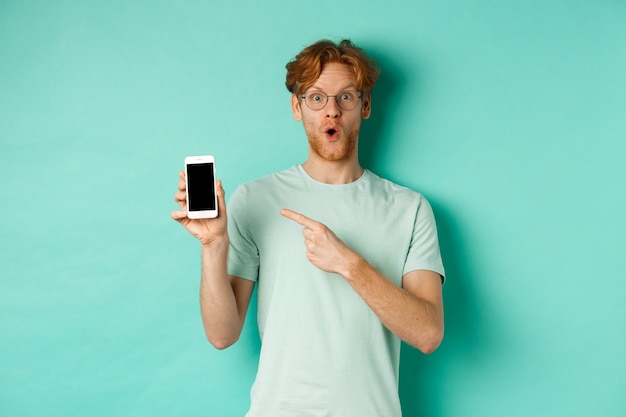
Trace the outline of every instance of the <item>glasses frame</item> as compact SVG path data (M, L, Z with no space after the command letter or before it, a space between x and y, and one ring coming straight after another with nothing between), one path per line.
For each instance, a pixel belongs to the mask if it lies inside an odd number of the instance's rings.
M320 90L313 90L299 96L302 98L308 108L314 111L319 111L324 109L328 103L328 102L331 97L335 98L338 107L345 111L349 111L354 109L358 106L358 102L361 100L363 93L355 90L341 90L338 94L334 95L329 95L324 92ZM353 108L346 108L343 106L341 101L336 98L341 95L345 93L355 93L357 98L356 103ZM311 94L318 94L325 97L324 103L321 107L317 108L312 108L309 104L305 98Z

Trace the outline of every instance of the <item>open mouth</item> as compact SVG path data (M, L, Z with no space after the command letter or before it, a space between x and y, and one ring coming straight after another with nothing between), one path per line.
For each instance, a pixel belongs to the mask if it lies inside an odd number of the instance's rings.
M338 130L333 128L330 128L326 130L326 134L327 138L332 139L336 139L338 135Z

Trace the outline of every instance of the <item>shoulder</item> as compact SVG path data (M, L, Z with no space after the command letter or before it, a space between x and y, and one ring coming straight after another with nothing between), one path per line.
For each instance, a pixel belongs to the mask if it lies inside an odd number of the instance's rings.
M299 175L296 167L292 167L287 169L270 174L264 176L244 183L236 187L229 200L229 204L241 205L259 208L268 204L273 201L278 201L282 198L292 195L292 191L298 187L302 179Z
M233 193L233 197L243 195L256 194L268 190L274 189L281 184L293 182L297 175L297 171L296 167L291 167L278 172L272 173L256 179L243 183L236 187Z
M237 187L237 189L254 190L260 188L271 186L289 181L295 179L298 175L297 167L294 166L289 168L273 173L264 176L247 182Z
M399 199L407 202L411 201L417 203L418 205L426 201L422 194L408 187L396 183L390 180L381 177L371 171L367 170L368 179L370 186L375 193L383 194L388 198Z

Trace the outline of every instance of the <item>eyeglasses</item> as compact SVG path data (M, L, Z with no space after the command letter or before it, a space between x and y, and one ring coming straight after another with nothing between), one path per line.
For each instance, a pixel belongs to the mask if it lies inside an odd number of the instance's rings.
M336 95L328 95L321 91L313 91L301 96L304 100L307 106L312 110L320 110L325 107L330 97L334 97L338 106L342 109L348 111L354 109L357 105L362 95L355 91L349 90L340 92Z

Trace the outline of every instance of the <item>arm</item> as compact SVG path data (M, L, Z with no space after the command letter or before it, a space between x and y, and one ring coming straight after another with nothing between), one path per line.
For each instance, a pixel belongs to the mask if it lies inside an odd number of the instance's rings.
M404 341L426 353L432 353L439 345L443 336L443 305L441 289L441 278L436 272L423 270L411 271L403 276L403 288L397 287L363 258L349 248L327 227L298 213L288 210L282 210L282 215L295 221L304 226L303 233L309 261L317 267L325 271L340 274L364 300L387 328Z
M229 243L227 238L226 241L215 242L208 245L203 244L201 248L202 256L202 275L200 289L200 305L203 324L207 338L212 345L219 349L224 349L232 345L238 340L241 333L254 286L254 282L244 279L228 275L227 270L227 260Z
M229 245L226 209L224 198L225 194L220 181L217 182L218 211L218 217L214 219L202 219L192 220L187 217L184 172L180 172L179 191L175 194L174 198L182 209L171 212L172 218L177 221L201 242L202 265L201 270L200 303L203 325L208 340L218 349L224 349L237 341L240 335L254 286L253 282L228 275L227 264Z
M388 329L401 339L426 354L432 353L441 343L444 331L443 306L440 275L436 272L425 270L410 271L403 276L403 287L399 288L384 276L359 255L352 252L355 262L346 271L341 274L370 307Z

